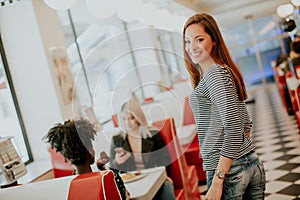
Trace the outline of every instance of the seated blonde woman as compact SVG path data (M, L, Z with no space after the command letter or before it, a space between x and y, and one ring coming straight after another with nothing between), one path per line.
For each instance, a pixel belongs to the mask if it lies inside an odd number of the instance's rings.
M119 134L113 137L110 152L110 166L113 168L124 172L138 170L160 166L168 166L171 161L168 151L164 142L158 131L148 126L146 118L139 103L135 100L130 100L122 106L119 116L119 123L122 130ZM154 199L175 199L174 190L173 186L170 180L167 180L157 193Z

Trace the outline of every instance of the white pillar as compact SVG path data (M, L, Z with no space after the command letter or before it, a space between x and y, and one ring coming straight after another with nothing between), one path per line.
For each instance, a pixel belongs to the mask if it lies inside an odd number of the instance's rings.
M58 47L65 46L65 41L61 25L56 11L47 7L42 0L23 0L0 9L0 29L5 50L10 70L21 112L24 122L29 142L33 155L34 159L39 159L49 157L45 142L41 140L42 138L53 125L64 120L78 115L79 102L75 100L75 108L72 108L72 104L64 105L62 99L55 70L55 66L49 51L49 47Z

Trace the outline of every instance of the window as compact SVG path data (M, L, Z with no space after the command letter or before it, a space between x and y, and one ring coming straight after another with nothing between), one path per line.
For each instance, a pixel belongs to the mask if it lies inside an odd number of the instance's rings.
M229 49L235 60L235 61L240 68L243 74L246 85L249 86L262 83L264 78L267 82L273 82L273 70L271 64L271 62L277 58L280 54L284 53L280 46L281 34L278 29L279 23L271 16L255 19L250 19L249 23L240 24L229 27L223 29L224 39L229 48Z
M25 128L23 123L22 118L16 97L13 87L12 78L11 80L8 64L5 57L5 53L4 48L2 44L1 35L0 36L0 137L13 136L14 140L19 152L18 152L21 156L23 162L27 163L32 161L31 151L29 147L26 135Z

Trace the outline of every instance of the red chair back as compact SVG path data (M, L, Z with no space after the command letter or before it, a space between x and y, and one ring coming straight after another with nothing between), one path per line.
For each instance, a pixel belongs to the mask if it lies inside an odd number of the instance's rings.
M115 128L119 127L118 126L118 118L117 114L113 114L115 115L112 115L112 121Z
M88 173L79 175L71 181L70 187L69 189L68 200L108 200L112 199L113 200L120 200L121 196L116 185L113 172L109 170L104 171Z
M186 96L185 98L183 112L183 121L182 126L190 125L191 124L195 124L194 114L193 113L189 103L189 96Z
M295 95L298 107L299 109L300 107L300 86L298 86L295 90Z
M296 66L294 66L294 72L297 79L300 79L300 65Z
M48 150L50 154L51 161L53 168L54 173L54 177L56 178L73 175L74 173L75 168L74 167L71 163L71 162L67 160L58 152L56 152L56 150L50 147L49 146Z
M160 133L164 141L167 146L170 156L171 160L171 163L169 167L167 172L171 179L173 180L175 189L182 188L184 188L185 177L187 177L187 164L183 153L176 134L176 129L175 125L174 120L173 118L167 118L169 119L153 122L153 126L157 127L160 131Z
M295 113L299 110L296 94L296 89L294 90L290 90L289 92L291 100L292 106L294 113Z
M177 199L179 199L180 193L176 193L176 191L184 189L184 193L185 199L193 199L195 200L200 199L200 194L198 186L199 178L198 180L197 172L195 166L188 166L186 160L185 155L184 155L176 133L176 129L173 117L168 119L159 121L153 122L153 126L155 126L161 131L159 132L163 139L168 149L171 158L171 162L167 169L167 173L169 177L173 180L175 192Z
M152 97L148 97L144 99L144 103L150 103L154 101L154 98Z

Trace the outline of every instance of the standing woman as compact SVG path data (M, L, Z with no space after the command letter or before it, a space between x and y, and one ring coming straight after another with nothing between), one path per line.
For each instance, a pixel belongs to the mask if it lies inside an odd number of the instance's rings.
M208 190L205 199L243 199L252 200L264 199L265 181L265 174L263 165L255 152L255 148L250 138L250 131L252 126L252 122L245 104L247 97L246 88L241 73L231 57L216 22L212 16L204 14L196 14L188 19L184 27L183 33L185 65L189 73L194 90L190 96L190 102L194 115L197 124L199 143L203 160L203 166L207 176L207 184Z

